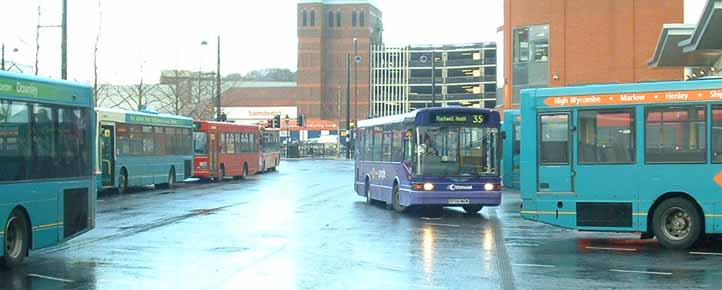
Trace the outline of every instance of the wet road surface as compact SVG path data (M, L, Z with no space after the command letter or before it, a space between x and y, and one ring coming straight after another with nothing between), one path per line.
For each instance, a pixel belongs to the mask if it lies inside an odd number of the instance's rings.
M98 201L97 229L57 247L35 251L22 267L11 270L0 270L0 289L583 289L722 289L722 241L711 241L692 251L672 251L661 249L654 240L639 240L639 235L575 232L520 219L518 193L505 192L503 206L485 208L481 214L467 215L461 210L426 211L398 214L379 205L369 206L352 191L353 163L346 161L286 161L279 171L221 184L187 184L173 190L143 191L121 196L105 196Z

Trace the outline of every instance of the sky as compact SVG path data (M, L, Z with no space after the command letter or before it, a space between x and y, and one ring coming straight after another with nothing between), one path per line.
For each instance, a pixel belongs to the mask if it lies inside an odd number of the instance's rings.
M142 77L145 82L157 82L162 69L215 70L216 36L221 35L221 52L222 74L243 73L257 69L278 67L296 70L297 37L296 32L296 0L68 0L68 67L70 79L85 82L93 82L93 52L97 34L100 28L100 40L98 50L99 82L117 84L138 83ZM503 24L503 0L377 0L383 13L385 43L389 45L466 43L488 41L496 41L496 29ZM60 29L56 27L61 21L61 0L3 0L3 15L0 19L0 41L6 45L6 59L33 67L37 50L39 75L57 78L60 76ZM685 19L695 23L707 0L685 0ZM39 51L36 47L36 28L39 22L42 27L38 36ZM205 40L209 45L200 45Z

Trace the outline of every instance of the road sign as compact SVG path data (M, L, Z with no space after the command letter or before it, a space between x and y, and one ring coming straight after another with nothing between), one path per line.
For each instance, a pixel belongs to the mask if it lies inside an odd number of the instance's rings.
M362 57L358 55L356 55L354 59L357 64L361 63L362 59Z

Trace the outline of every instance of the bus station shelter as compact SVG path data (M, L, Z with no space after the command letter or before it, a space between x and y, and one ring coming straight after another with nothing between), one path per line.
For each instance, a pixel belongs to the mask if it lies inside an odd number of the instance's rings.
M704 10L697 24L664 24L654 55L647 63L652 67L687 67L686 79L694 79L712 76L722 76L722 20L722 0L708 0Z

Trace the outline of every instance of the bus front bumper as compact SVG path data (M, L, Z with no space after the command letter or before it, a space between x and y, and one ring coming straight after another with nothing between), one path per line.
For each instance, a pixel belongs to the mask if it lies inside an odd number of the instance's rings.
M452 206L476 205L493 206L498 206L501 202L501 191L407 191L408 195L408 205L429 205Z

